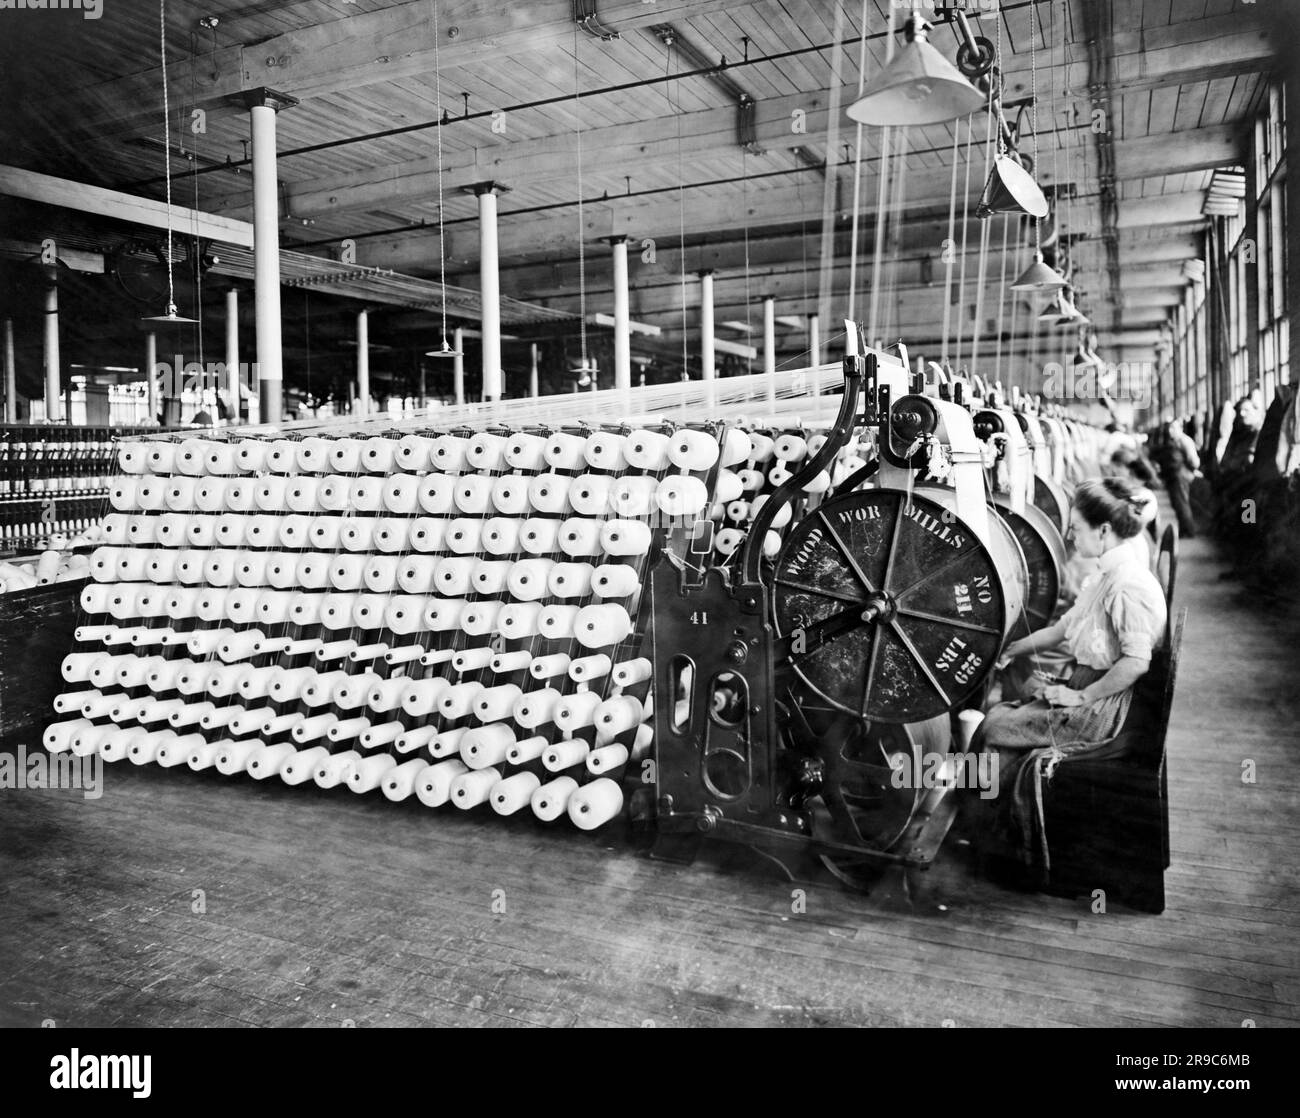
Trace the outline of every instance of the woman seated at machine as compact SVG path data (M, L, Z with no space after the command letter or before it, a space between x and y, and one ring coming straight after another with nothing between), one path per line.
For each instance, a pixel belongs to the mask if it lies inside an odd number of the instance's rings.
M1068 535L1081 558L1098 560L1098 573L1085 582L1073 606L1056 623L1006 646L1004 664L1029 657L1029 671L1009 671L1003 692L1004 701L991 709L977 730L972 747L999 750L999 782L1004 792L1011 790L1011 808L1027 862L1043 865L1047 854L1042 833L1039 779L1064 757L1093 749L1112 740L1122 727L1132 699L1133 686L1148 670L1153 651L1162 638L1166 624L1166 602L1158 581L1129 542L1141 531L1144 503L1137 486L1121 478L1110 477L1082 483L1074 495ZM1068 656L1064 663L1052 656L1051 671L1033 670L1035 655L1063 647Z

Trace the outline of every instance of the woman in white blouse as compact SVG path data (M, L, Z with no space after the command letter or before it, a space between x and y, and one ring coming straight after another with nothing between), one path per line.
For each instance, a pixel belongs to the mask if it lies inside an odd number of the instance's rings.
M1024 698L994 706L979 727L972 746L999 750L999 781L1003 789L1014 788L1014 809L1029 855L1038 847L1046 859L1040 812L1029 810L1040 802L1038 782L1064 756L1089 750L1112 740L1122 727L1131 702L1133 685L1148 671L1153 650L1165 634L1167 610L1161 586L1129 542L1140 532L1144 502L1137 486L1126 480L1114 477L1085 482L1076 489L1068 532L1080 557L1097 559L1098 572L1085 581L1073 606L1054 624L1006 646L1003 662L1028 656L1031 669L1036 652L1063 647L1070 657L1063 666L1056 657L1043 670L1030 672Z

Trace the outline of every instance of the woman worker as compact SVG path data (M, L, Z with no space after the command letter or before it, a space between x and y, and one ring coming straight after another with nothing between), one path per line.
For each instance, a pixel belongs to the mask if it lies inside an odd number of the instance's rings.
M972 747L999 750L999 786L1011 790L1011 807L1026 861L1044 868L1048 862L1041 818L1041 776L1049 775L1062 757L1087 751L1109 742L1118 734L1130 707L1133 686L1149 669L1152 652L1164 635L1167 612L1162 587L1128 542L1140 532L1143 504L1138 487L1123 479L1112 477L1082 483L1075 492L1068 533L1080 557L1097 559L1099 571L1085 582L1074 604L1058 622L1006 646L1004 662L1062 646L1070 656L1063 666L1054 660L1051 671L1030 679L1021 699L994 706L978 729Z

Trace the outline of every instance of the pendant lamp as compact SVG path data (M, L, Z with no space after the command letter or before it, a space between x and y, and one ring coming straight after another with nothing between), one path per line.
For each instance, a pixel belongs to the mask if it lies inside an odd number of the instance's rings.
M905 44L894 57L866 86L863 96L846 109L849 118L867 125L888 126L922 125L947 122L967 115L981 108L987 99L928 40L929 24L913 9L905 28Z
M1009 288L1014 291L1045 291L1055 289L1063 289L1066 285L1066 280L1057 272L1045 264L1042 252L1037 251L1031 264Z
M441 345L437 350L426 352L426 356L437 358L455 358L463 355L450 344L447 337L446 287L444 220L442 128L444 121L441 100L438 12L436 2L432 5L434 22L435 107L439 123L435 130L437 141L437 179L439 246L439 267L441 298Z

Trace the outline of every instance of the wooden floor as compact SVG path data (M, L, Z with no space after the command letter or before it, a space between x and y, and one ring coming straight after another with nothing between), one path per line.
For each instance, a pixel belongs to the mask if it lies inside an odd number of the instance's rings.
M951 841L914 904L892 878L871 898L814 888L801 915L792 911L792 886L762 871L664 865L635 854L620 833L601 836L354 795L121 764L108 768L104 798L88 803L77 792L0 791L0 1025L278 1025L801 1025L1079 1025L1285 1026L1300 1023L1300 819L1296 761L1300 743L1300 685L1295 668L1300 623L1275 600L1249 600L1237 584L1216 581L1221 565L1200 540L1185 544L1178 603L1191 609L1168 757L1173 863L1167 875L1168 911L1157 917L1001 889L970 872L967 847ZM1243 759L1255 762L1256 783L1241 782ZM195 914L194 890L202 890L206 912Z

